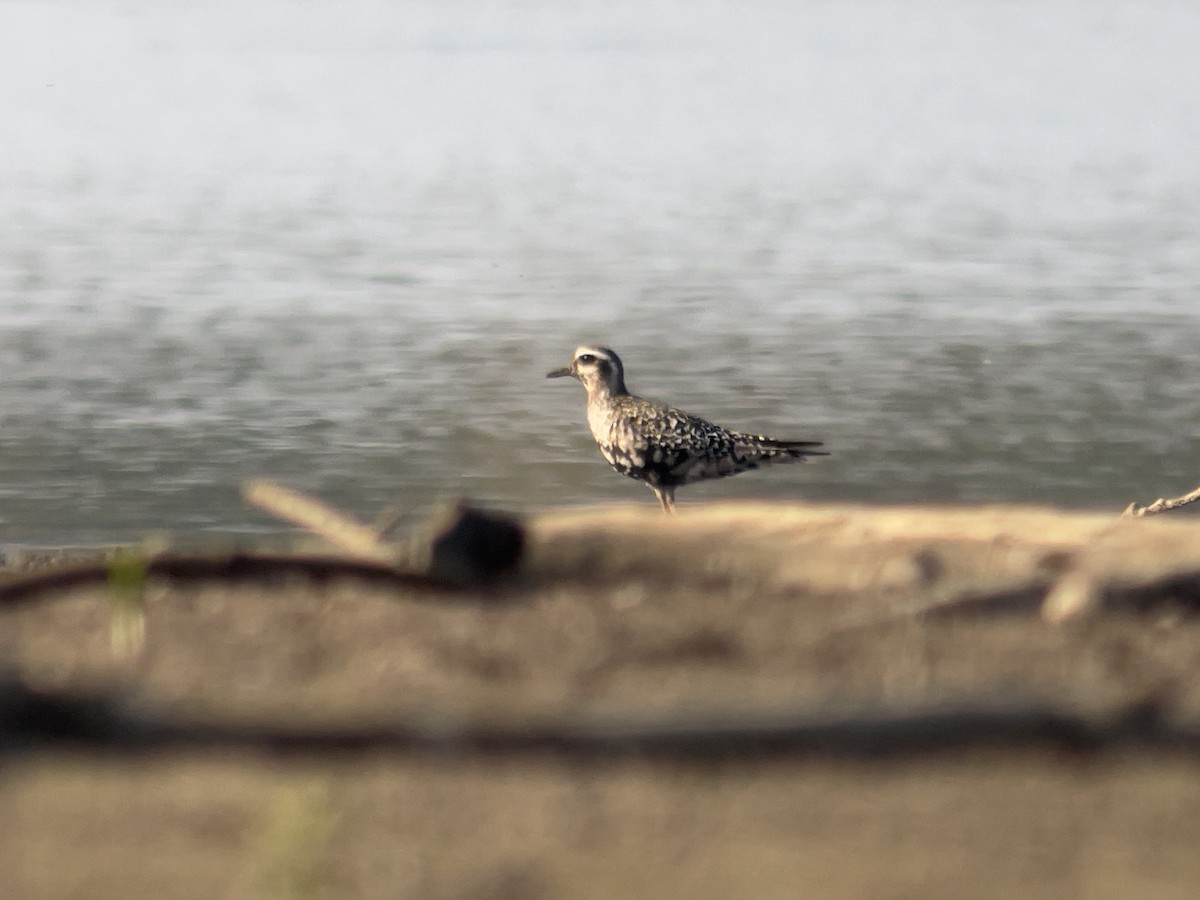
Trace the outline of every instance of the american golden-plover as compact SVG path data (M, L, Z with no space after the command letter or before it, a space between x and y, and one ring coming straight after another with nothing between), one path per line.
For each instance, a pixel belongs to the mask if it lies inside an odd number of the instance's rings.
M571 365L547 373L547 378L574 377L586 388L588 427L605 460L618 472L645 483L652 489L666 513L674 512L674 491L680 486L701 480L731 476L769 463L794 461L829 454L813 449L822 446L822 442L781 440L730 430L661 403L630 394L625 386L623 364L615 352L606 347L582 346L575 351Z

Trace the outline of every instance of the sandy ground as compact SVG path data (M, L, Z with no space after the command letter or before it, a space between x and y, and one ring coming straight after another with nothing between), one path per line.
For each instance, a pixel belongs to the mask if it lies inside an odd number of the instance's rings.
M1200 619L1194 615L1200 523L1118 520L1037 510L877 510L848 507L721 507L688 509L672 523L644 510L579 511L536 518L523 568L500 589L446 596L370 588L348 579L320 586L298 581L268 586L152 583L146 594L144 652L124 658L112 649L110 595L96 588L0 609L0 655L23 680L41 688L116 688L178 712L304 718L431 710L497 717L588 712L650 716L688 711L904 705L979 696L1117 703L1148 690L1168 690L1181 714L1200 718ZM1086 756L1058 749L999 746L867 761L830 755L697 761L633 758L581 760L549 753L497 758L384 752L309 760L187 748L135 759L88 751L9 752L0 781L0 877L6 898L358 898L870 897L1194 897L1200 876L1200 758L1128 748ZM1104 602L1064 625L1043 621L1036 602L1071 574ZM979 596L1028 601L985 612L956 604ZM10 561L10 569L40 564L29 557ZM949 614L913 615L933 606Z

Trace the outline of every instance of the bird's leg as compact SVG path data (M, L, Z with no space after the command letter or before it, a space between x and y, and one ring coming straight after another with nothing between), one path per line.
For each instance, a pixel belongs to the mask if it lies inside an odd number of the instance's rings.
M665 514L673 514L675 511L674 494L675 490L674 486L663 487L651 486L662 507Z

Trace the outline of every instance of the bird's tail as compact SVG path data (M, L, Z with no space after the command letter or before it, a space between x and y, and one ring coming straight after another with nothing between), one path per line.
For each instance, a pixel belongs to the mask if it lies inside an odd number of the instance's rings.
M830 455L828 451L814 449L824 446L822 441L802 441L778 440L758 435L739 435L750 446L758 450L766 457L773 458L786 457L796 459L801 459L811 456L821 456Z

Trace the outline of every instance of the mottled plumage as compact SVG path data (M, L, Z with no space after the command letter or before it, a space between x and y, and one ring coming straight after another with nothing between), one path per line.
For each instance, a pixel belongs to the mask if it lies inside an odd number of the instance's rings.
M587 391L587 418L589 429L606 461L618 472L649 484L665 511L673 512L675 488L699 480L729 476L775 462L802 460L805 456L828 455L812 448L822 446L818 441L785 441L729 430L667 405L630 394L625 387L623 367L619 356L608 348L583 346L576 349L571 366L549 372L547 377L576 377Z

